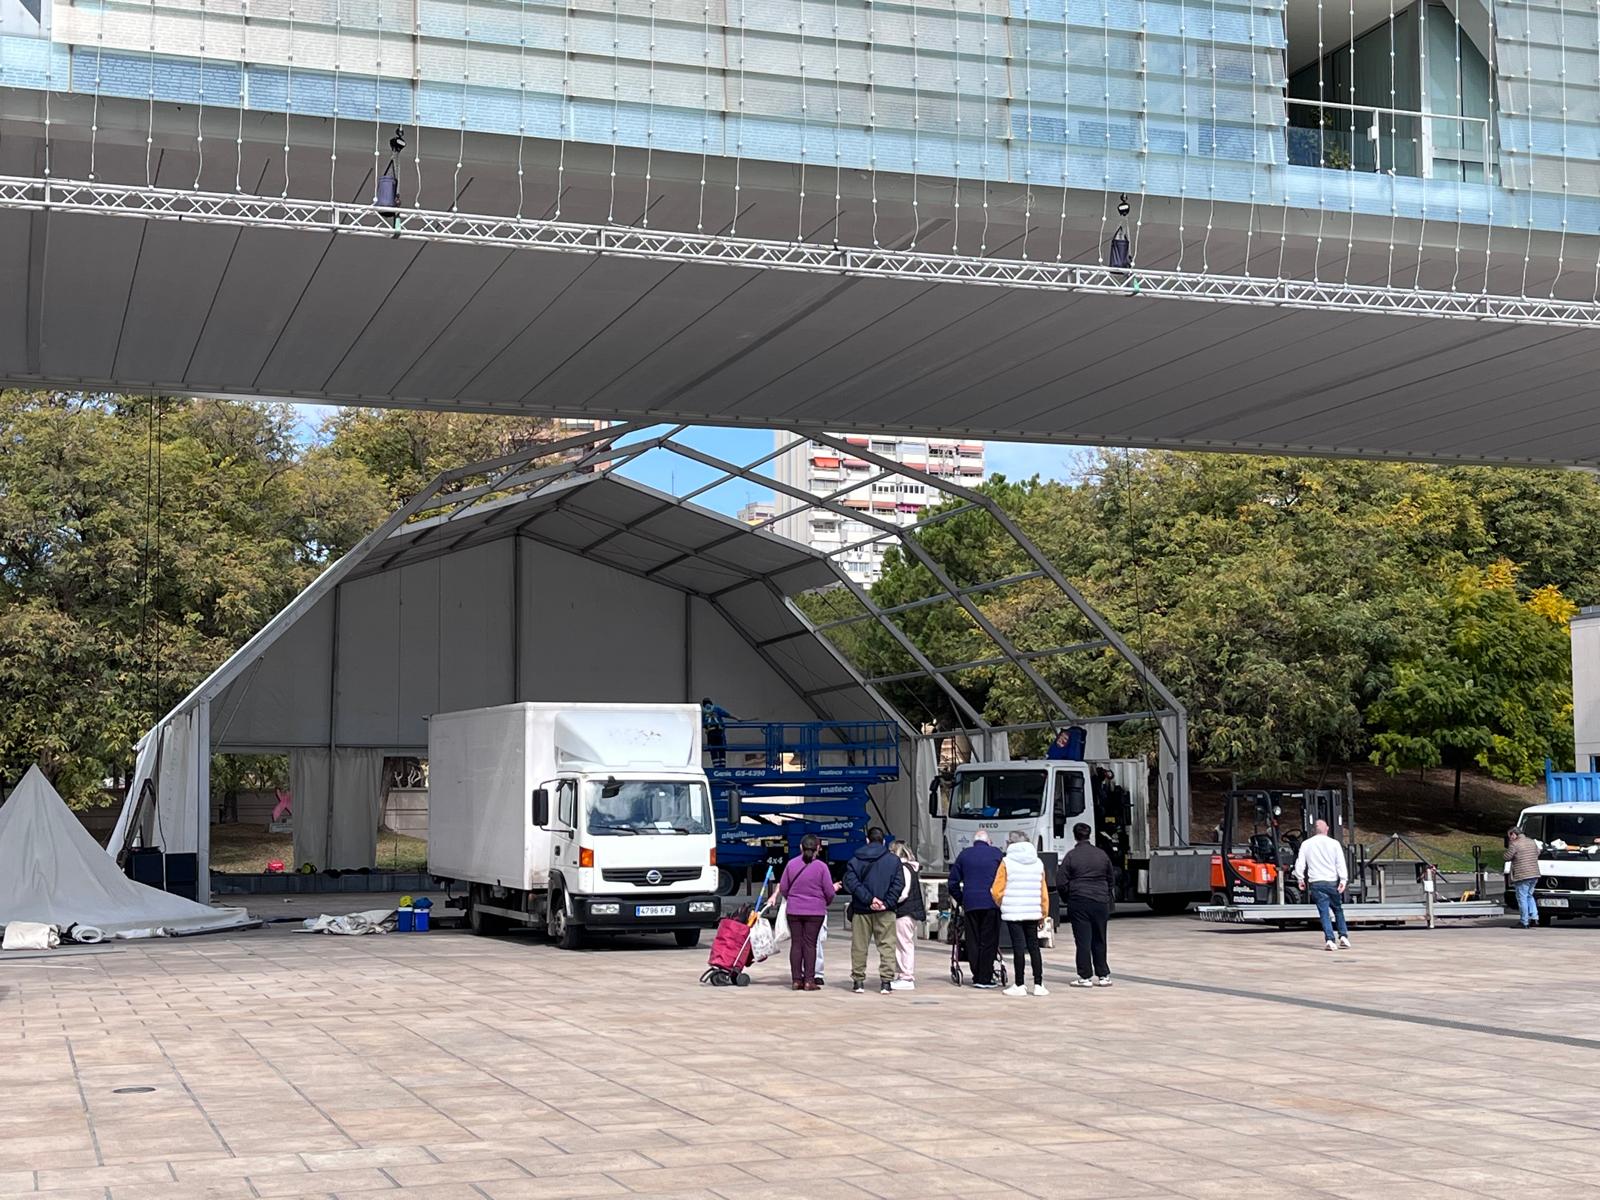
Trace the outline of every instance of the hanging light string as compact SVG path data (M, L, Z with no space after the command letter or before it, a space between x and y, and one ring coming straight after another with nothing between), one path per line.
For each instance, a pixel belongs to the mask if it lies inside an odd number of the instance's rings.
M739 52L738 63L737 128L736 132L732 217L729 228L730 236L737 236L737 227L742 198L742 163L745 129L746 98L745 93L747 48L746 44L747 30L746 0L740 0L739 9L738 48Z
M961 68L961 25L960 0L951 0L953 51L954 135L953 188L953 209L952 254L960 254L960 234L962 166L963 100Z
M198 90L196 110L196 172L192 190L200 190L204 164L204 140L203 125L205 109L206 49L207 12L205 0L199 0ZM103 11L104 0L100 3Z
M1561 224L1556 271L1551 283L1550 296L1554 300L1564 269L1565 246L1568 228L1570 178L1568 154L1567 36L1565 22L1565 0L1557 0L1555 6L1558 23L1558 33L1557 42L1560 59L1559 81L1560 91L1562 195L1561 208Z
M376 0L375 44L374 53L374 99L372 111L373 131L372 167L373 189L373 201L377 199L378 181L382 174L381 149L381 138L383 123L381 107L383 79L383 32L384 0ZM521 173L519 156L519 188Z
M564 176L567 145L571 134L571 124L575 109L575 101L572 95L571 73L573 32L573 0L564 0L562 43L562 79L558 113L558 156L556 192L552 217L559 222L561 218L565 191Z
M910 0L910 45L912 64L913 111L912 116L912 161L911 186L912 230L909 249L915 251L920 232L919 185L920 161L920 78L919 15L917 0Z
M832 240L836 246L841 239L842 199L842 93L839 0L833 0L832 27L834 54L833 74L834 82L834 105L835 125L834 138L835 184L834 192L835 208Z
M1188 188L1188 163L1190 155L1188 109L1189 105L1190 75L1189 71L1187 31L1188 15L1187 0L1180 0L1179 11L1179 33L1180 55L1179 64L1180 118L1183 141L1183 151L1180 161L1178 236L1176 270L1181 273L1184 267L1186 216L1186 203Z
M1214 226L1218 148L1219 139L1218 70L1216 38L1216 0L1210 0L1208 40L1209 44L1210 104L1210 169L1208 179L1208 203L1205 232L1202 247L1202 273L1210 273L1209 244ZM1253 10L1247 18L1253 25L1254 15Z
M1131 239L1132 261L1137 263L1141 238L1145 203L1148 191L1149 135L1149 112L1148 56L1149 42L1148 19L1148 0L1139 0L1139 80L1141 117L1138 123L1140 135L1139 180L1139 193Z
M1425 182L1421 190L1421 212L1415 269L1412 285L1413 289L1420 289L1422 265L1424 260L1428 218L1428 202L1429 190ZM1419 31L1418 38L1420 62L1418 75L1422 94L1426 95L1426 82L1428 78L1428 58L1427 5L1418 5ZM1421 172L1425 179L1433 174L1433 165L1430 161ZM1431 138L1423 136L1423 149L1431 144Z
M283 171L283 184L282 197L287 198L289 194L291 165L291 117L293 106L292 95L294 60L294 43L296 10L294 0L290 0L288 7L288 48L286 56L284 118Z
M97 179L97 157L98 123L100 110L106 3L102 0L98 7L94 84L94 93L92 105L90 153L88 176L90 183ZM0 47L4 44L3 16L0 16ZM3 72L0 72L0 87L3 87Z
M990 23L988 7L989 0L978 0L981 33L983 104L982 115L982 152L980 161L982 210L983 218L979 255L984 258L987 253L987 241L990 219L990 199L991 97L989 85L990 81Z
M1032 61L1032 47L1031 0L1024 0L1023 17L1024 100L1025 106L1024 183L1024 226L1021 247L1021 258L1028 260L1028 240L1032 223L1033 187L1033 160Z
M1253 6L1247 14L1246 23L1249 46L1249 60L1251 83L1249 98L1251 117L1249 208L1248 212L1243 269L1242 273L1247 279L1252 276L1253 241L1256 224L1258 192L1263 183L1260 156L1261 139L1259 121L1259 98L1261 94L1257 76L1260 60L1256 38L1256 17ZM1275 150L1268 159L1268 175L1270 179ZM1287 105L1285 105L1285 123L1287 123Z
M645 166L644 181L644 197L640 221L644 228L648 228L652 201L652 183L654 140L654 123L657 86L656 75L657 9L656 0L649 0L648 89Z
M1329 99L1325 82L1326 55L1324 31L1324 9L1323 0L1317 0L1318 105L1319 152L1318 191L1318 223L1312 273L1313 281L1320 282L1320 265L1327 211L1325 177L1329 162L1326 144L1326 130L1330 114L1333 110L1327 107Z
M1358 114L1356 107L1356 46L1355 1L1349 1L1347 102L1349 106L1349 120L1350 160L1347 171L1347 189L1348 219L1346 253L1344 264L1344 284L1349 285L1354 243L1354 228L1356 220L1355 182L1357 167L1356 155Z
M1527 138L1524 154L1526 160L1525 177L1522 188L1526 213L1526 232L1520 295L1526 299L1528 277L1531 259L1531 245L1534 229L1534 208L1533 185L1534 163L1533 147L1535 143L1533 102L1532 98L1534 83L1532 70L1533 52L1531 0L1524 0L1524 39L1525 45L1523 106L1526 114Z
M472 0L465 0L463 35L461 46L462 60L462 70L460 92L460 111L458 119L458 145L452 185L451 213L458 212L460 193L460 178L464 163L465 137L467 126L467 115L470 102L469 87L472 46L472 23L473 15Z
M1286 184L1281 181L1272 198L1280 207L1279 255L1276 278L1281 281L1285 278L1285 258L1287 242L1288 197ZM1318 167L1322 166L1323 156L1322 82L1323 66L1322 55L1321 0L1318 0L1318 75L1319 97L1316 111L1318 126ZM1278 81L1275 77L1272 82L1275 86ZM1288 168L1285 162L1285 174ZM1286 73L1287 66L1285 62L1284 67ZM1287 114L1287 103L1284 110Z
M1394 258L1398 217L1397 189L1398 119L1395 114L1398 110L1397 77L1396 20L1395 0L1388 0L1388 15L1390 78L1389 96L1391 145L1388 174L1391 215L1391 227L1388 248L1388 264L1386 278L1386 287L1393 287Z
M332 95L332 116L330 127L329 197L330 203L336 203L339 199L337 188L337 150L341 95L341 59L343 50L342 35L342 0L334 0L333 80Z
M1110 34L1111 26L1108 0L1102 0L1101 27L1102 62L1103 66L1102 163L1102 215L1096 250L1098 263L1104 266L1106 261L1106 229L1111 187L1110 174L1111 151L1110 84L1109 50L1111 42Z
M1452 12L1452 23L1455 37L1454 52L1454 106L1452 114L1456 129L1455 140L1458 159L1454 167L1456 227L1451 291L1456 291L1459 280L1461 265L1463 202L1462 192L1467 146L1465 113L1462 81L1463 77L1462 54L1462 28L1458 17Z
M797 202L796 242L805 241L805 203L808 159L811 140L806 50L806 0L796 0L798 19L798 75L799 79L801 136Z
M871 215L871 240L875 249L880 246L878 233L879 213L877 178L877 159L876 80L875 61L876 49L875 6L872 0L864 0L867 19L867 70L866 89L867 127L869 143L869 176Z
M1061 37L1062 60L1061 194L1056 262L1064 260L1064 243L1068 212L1070 180L1070 155L1071 135L1070 112L1070 14L1071 0L1062 0L1063 7Z
M709 137L711 124L710 109L711 48L710 25L710 0L703 0L702 12L703 30L703 75L702 98L703 103L701 144L702 150L700 169L698 206L696 232L703 232L709 153Z
M240 22L239 87L237 98L237 118L235 144L236 161L235 180L235 192L242 192L242 166L243 126L248 97L249 61L248 43L249 21L249 0L241 0Z
M611 150L609 178L607 224L615 223L614 211L616 195L619 133L620 97L620 0L612 0L612 73Z
M420 83L413 83L409 90L410 98L411 128L415 143L413 157L415 189L411 204L415 209L423 206L423 148L424 132L420 117ZM413 46L420 46L422 39L420 4L414 4L412 8L413 18Z
M525 155L527 108L527 85L526 62L527 36L527 0L519 0L518 11L518 34L519 108L517 162L517 185L518 195L516 215L519 220L523 218L525 199Z
M151 0L149 11L149 42L147 56L149 75L147 95L146 178L146 186L154 186L155 176L153 161L153 135L156 74L155 57L157 34L156 28L157 12L155 0ZM46 175L49 175L50 162L49 149L49 92L47 87L46 99Z

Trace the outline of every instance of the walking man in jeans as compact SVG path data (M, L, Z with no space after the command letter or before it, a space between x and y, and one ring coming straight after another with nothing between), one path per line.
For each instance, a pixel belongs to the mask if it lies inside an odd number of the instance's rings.
M856 852L845 869L844 886L850 897L852 988L853 993L864 993L868 942L876 942L879 958L880 992L890 994L897 971L896 952L896 909L904 888L903 872L899 859L888 851L883 829L875 826L867 831L867 843Z
M1317 907L1324 935L1326 951L1335 951L1335 917L1337 926L1337 949L1349 949L1350 945L1342 901L1347 886L1348 872L1344 848L1330 836L1328 822L1319 819L1315 823L1315 833L1301 844L1294 870L1303 893L1309 885L1311 898Z
M1075 845L1062 859L1057 876L1058 889L1066 906L1075 944L1077 977L1068 984L1073 987L1112 986L1107 959L1107 927L1112 905L1115 869L1109 855L1091 842L1092 830L1086 822L1073 825Z
M1518 827L1512 827L1508 832L1505 870L1512 881L1516 896L1521 927L1530 928L1537 924L1538 914L1533 892L1539 876L1539 848L1536 839L1524 835Z

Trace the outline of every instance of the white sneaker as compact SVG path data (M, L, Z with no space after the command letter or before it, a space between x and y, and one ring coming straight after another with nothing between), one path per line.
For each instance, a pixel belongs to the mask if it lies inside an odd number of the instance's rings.
M1349 938L1346 936L1340 936L1338 940L1338 948L1342 950L1347 950L1351 948Z
M1047 996L1050 994L1047 988L1041 983L1033 985L1031 994L1035 996Z
M908 991L915 990L916 986L913 979L895 979L891 985L892 989L896 991Z
M1334 951L1336 948L1335 942L1331 940L1325 941L1325 950L1330 951Z
M1087 988L1095 986L1093 980L1089 978L1076 978L1069 981L1068 987L1081 988Z
M1113 986L1113 980L1108 976L1103 976L1094 979L1094 986L1099 987L1109 987Z
M1014 984L1004 989L1003 994L1009 996L1022 996L1026 995L1026 990L1021 984Z

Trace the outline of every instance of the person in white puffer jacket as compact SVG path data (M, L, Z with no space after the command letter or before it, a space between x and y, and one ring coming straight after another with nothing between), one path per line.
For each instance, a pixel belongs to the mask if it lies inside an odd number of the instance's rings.
M1042 981L1042 959L1039 936L1049 911L1048 887L1043 864L1025 833L1013 830L1009 835L1005 856L998 868L991 893L1001 912L1001 917L1010 937L1014 964L1014 983L1004 990L1006 995L1024 996L1024 961L1031 962L1033 981L1032 995L1049 995Z

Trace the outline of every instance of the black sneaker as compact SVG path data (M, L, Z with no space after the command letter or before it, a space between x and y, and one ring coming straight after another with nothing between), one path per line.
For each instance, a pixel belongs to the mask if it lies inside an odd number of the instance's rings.
M854 980L852 983L851 989L853 993L858 994L864 993L864 981L860 980Z
M880 982L880 994L892 994L893 991L892 982L888 980L884 980Z

